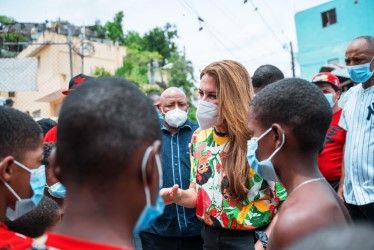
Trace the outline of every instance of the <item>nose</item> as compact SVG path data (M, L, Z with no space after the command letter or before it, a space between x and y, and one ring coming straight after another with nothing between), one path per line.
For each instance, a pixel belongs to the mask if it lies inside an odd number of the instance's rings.
M206 94L204 93L202 97L199 99L203 101L207 101L208 98Z

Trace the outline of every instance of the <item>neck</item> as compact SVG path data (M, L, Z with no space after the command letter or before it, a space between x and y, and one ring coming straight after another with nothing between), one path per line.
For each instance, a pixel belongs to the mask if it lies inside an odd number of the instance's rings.
M55 229L56 232L66 235L70 235L82 239L97 242L109 242L114 245L128 247L132 245L132 228L135 222L127 219L132 218L134 213L130 209L123 206L123 202L116 203L119 197L115 197L107 192L101 193L90 191L81 187L80 186L79 193L69 193L69 195L65 202L66 203L64 217L60 224L59 223Z
M179 130L179 128L175 128L170 126L165 122L164 121L164 125L171 134L174 134L178 132Z
M293 191L295 187L296 187L303 182L311 179L318 178L322 177L322 176L318 169L317 164L317 154L312 157L308 156L304 156L296 157L294 155L291 157L287 157L288 161L282 161L286 163L281 167L278 172L279 178L282 184L285 188L289 195ZM292 169L289 167L292 166Z
M220 134L226 134L228 130L227 131L227 126L223 124L222 125L218 125L214 126L215 131Z
M333 106L332 111L333 115L334 114L340 110L341 109L338 105L338 103L337 103Z

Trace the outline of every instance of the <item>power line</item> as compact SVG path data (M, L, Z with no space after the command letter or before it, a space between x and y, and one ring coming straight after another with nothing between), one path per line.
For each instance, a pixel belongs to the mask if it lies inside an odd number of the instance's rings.
M232 51L225 45L219 37L215 35L205 21L199 14L188 2L184 0L180 0L180 2L184 4L192 12L197 16L198 21L199 21L201 26L202 26L207 30L209 35L219 43L232 57L236 58L236 57Z
M252 6L254 10L259 16L267 28L272 34L277 41L278 41L282 48L284 47L284 42L280 39L279 38L268 22L266 20L259 10L258 7L257 8L253 2L253 0L248 0Z

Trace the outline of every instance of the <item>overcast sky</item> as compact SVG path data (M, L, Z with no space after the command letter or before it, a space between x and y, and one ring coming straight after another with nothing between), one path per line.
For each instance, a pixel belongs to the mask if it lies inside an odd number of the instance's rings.
M98 19L104 22L113 18L114 14L121 10L125 12L124 31L132 30L143 33L157 26L162 26L168 22L176 25L179 33L178 45L180 50L185 49L187 58L193 62L196 74L208 64L214 61L224 59L234 59L244 64L252 74L257 67L263 64L272 64L278 66L287 76L291 76L291 69L289 48L282 46L292 41L297 49L294 16L296 12L327 2L328 0L248 0L245 5L242 0L51 0L0 0L0 15L10 16L21 22L43 22L47 20L55 20L59 17L77 25L91 25ZM199 31L200 26L198 16L204 19L203 30Z

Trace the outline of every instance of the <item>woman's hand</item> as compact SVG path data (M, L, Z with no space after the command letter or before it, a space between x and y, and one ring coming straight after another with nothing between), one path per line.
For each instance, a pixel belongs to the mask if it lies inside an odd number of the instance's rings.
M176 184L172 187L168 188L162 188L159 193L160 193L160 195L163 199L165 203L165 205L168 205L172 203L177 203L179 200L180 202L182 190L180 189L178 184Z

